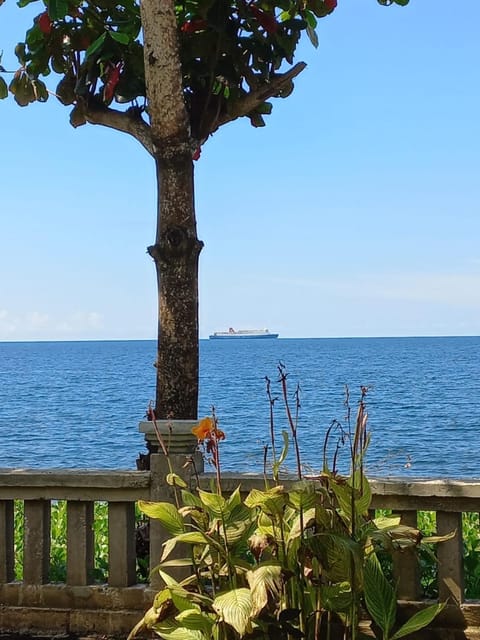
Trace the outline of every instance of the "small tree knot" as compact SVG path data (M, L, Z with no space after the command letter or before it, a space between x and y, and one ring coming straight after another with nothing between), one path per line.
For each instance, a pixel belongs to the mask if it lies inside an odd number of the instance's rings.
M162 235L161 242L147 248L148 253L156 263L165 262L169 262L180 259L186 263L193 259L196 260L205 243L195 237L191 237L183 227L177 226L170 226Z
M176 252L182 245L188 243L188 237L186 231L182 227L176 226L172 226L166 231L165 236L165 240L171 249L171 250Z

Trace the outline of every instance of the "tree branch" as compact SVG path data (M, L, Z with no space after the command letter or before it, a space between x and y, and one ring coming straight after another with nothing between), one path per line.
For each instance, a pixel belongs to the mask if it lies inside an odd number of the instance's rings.
M288 71L282 74L277 75L267 84L265 84L256 90L251 91L243 98L236 103L231 111L221 115L219 119L214 123L210 135L221 126L240 117L247 115L271 97L279 95L288 85L298 75L305 69L307 63L299 62Z
M154 146L151 138L150 127L134 109L130 109L124 112L100 105L89 103L84 112L85 118L88 123L106 126L131 135L139 141L146 150L153 156L154 154Z

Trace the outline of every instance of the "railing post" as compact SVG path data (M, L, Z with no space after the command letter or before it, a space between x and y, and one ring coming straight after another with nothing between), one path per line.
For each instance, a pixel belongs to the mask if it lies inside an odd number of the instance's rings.
M126 587L136 583L136 560L135 537L135 502L109 502L108 509L108 537L109 541L108 576L108 584L112 587Z
M438 545L438 578L439 600L443 602L448 600L453 604L461 604L464 600L463 544L462 527L462 513L438 511L436 515L437 527L437 531L438 535L445 535L453 531L457 531L455 537Z
M93 582L94 554L94 543L93 520L94 506L93 502L81 501L67 501L67 584L74 586L84 586Z
M0 584L11 582L14 580L14 500L0 500Z
M420 599L421 595L419 567L415 550L414 548L408 548L401 550L396 550L393 555L394 571L394 575L397 581L397 594L399 599L404 600L411 600L415 601ZM401 511L399 513L401 520L401 524L417 529L417 511Z
M189 484L195 472L203 473L203 458L197 450L197 440L191 429L197 425L197 421L178 420L156 421L157 427L169 452L170 467L164 453L151 453L150 460L151 486L151 501L174 502L174 492L165 479L170 470L179 475ZM163 552L163 544L169 537L158 521L151 519L150 524L150 567L151 571L158 565ZM142 422L139 430L144 433L148 444L149 451L159 451L158 441L153 424L149 422ZM151 586L158 589L161 584L160 576L154 572L151 577ZM184 573L178 569L174 571L171 569L168 571L180 579ZM184 466L189 459L193 459L194 465ZM180 555L186 555L180 550L176 550Z
M47 583L50 565L50 533L51 505L50 500L24 500L24 553L23 580L25 584L37 585Z

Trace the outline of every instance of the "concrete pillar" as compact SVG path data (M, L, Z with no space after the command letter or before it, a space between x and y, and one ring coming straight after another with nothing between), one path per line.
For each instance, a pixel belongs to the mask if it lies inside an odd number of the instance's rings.
M14 500L0 500L0 584L11 582L14 580Z
M420 573L416 550L415 548L406 548L404 549L395 551L393 557L394 569L394 573L397 583L397 597L402 600L411 600L415 601L420 599L421 595ZM417 511L401 511L399 514L401 518L401 524L417 529Z
M108 509L109 562L108 583L110 587L126 587L136 583L136 560L135 537L135 503L131 502L109 502Z
M25 500L24 505L24 552L23 579L25 584L34 585L44 584L48 582L48 578L50 563L50 530L51 508L50 500Z
M199 474L203 472L203 457L197 450L197 439L192 432L198 421L177 420L169 421L156 420L156 426L168 451L170 463L172 470L186 481L189 486L195 487L195 472ZM145 434L149 451L153 452L150 457L151 487L150 501L175 503L173 488L167 484L165 479L170 470L167 458L158 442L158 437L154 424L150 422L142 422L139 427L140 431ZM165 531L158 521L151 519L150 524L150 572L158 565L163 552L163 543L169 538L169 534ZM157 589L161 586L161 581L157 572L153 571L151 578L151 587ZM177 557L185 556L189 549L178 549ZM175 578L180 579L186 572L176 569ZM174 574L173 570L169 568L169 573Z
M436 517L437 523L437 531L438 535L445 535L453 531L457 532L455 537L439 544L437 553L438 557L438 577L439 599L442 603L448 601L453 604L458 605L464 602L464 581L463 556L462 513L437 511Z
M67 584L73 586L83 586L93 583L94 555L94 534L93 530L94 510L94 503L85 501L67 501Z

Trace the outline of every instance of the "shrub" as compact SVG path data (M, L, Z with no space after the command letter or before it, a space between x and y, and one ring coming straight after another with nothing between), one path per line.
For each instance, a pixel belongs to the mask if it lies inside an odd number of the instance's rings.
M239 486L229 497L223 493L220 459L220 444L226 435L218 428L216 416L202 420L194 432L214 466L216 478L208 491L199 485L192 492L172 468L166 479L173 488L176 504L142 502L139 507L149 516L158 519L171 537L166 541L158 570L166 585L157 593L152 607L131 633L130 639L143 627L151 628L164 640L227 640L231 638L298 639L314 640L325 633L328 638L336 626L341 628L345 638L358 638L360 619L365 609L369 614L374 632L384 640L396 640L427 625L444 605L434 605L416 614L399 629L396 624L396 591L382 569L378 554L391 554L395 549L418 546L422 537L417 530L400 524L399 518L392 516L371 519L368 514L371 501L370 486L362 468L369 442L367 429L366 388L362 388L355 423L351 426L348 409L345 424L333 423L327 432L323 455L323 469L317 477L304 477L297 438L298 394L294 411L290 409L285 369L279 366L279 377L290 433L283 432L281 452L275 447L273 417L271 425L272 448L271 479L265 474L264 490L252 489L245 498ZM297 465L297 479L289 484L280 482L280 470L291 442ZM190 574L182 580L175 579L168 571L179 567L191 567ZM345 450L348 455L348 471L344 476L338 472L340 456ZM188 551L183 558L171 559L172 551L181 543ZM161 441L161 447L168 457L167 446Z

